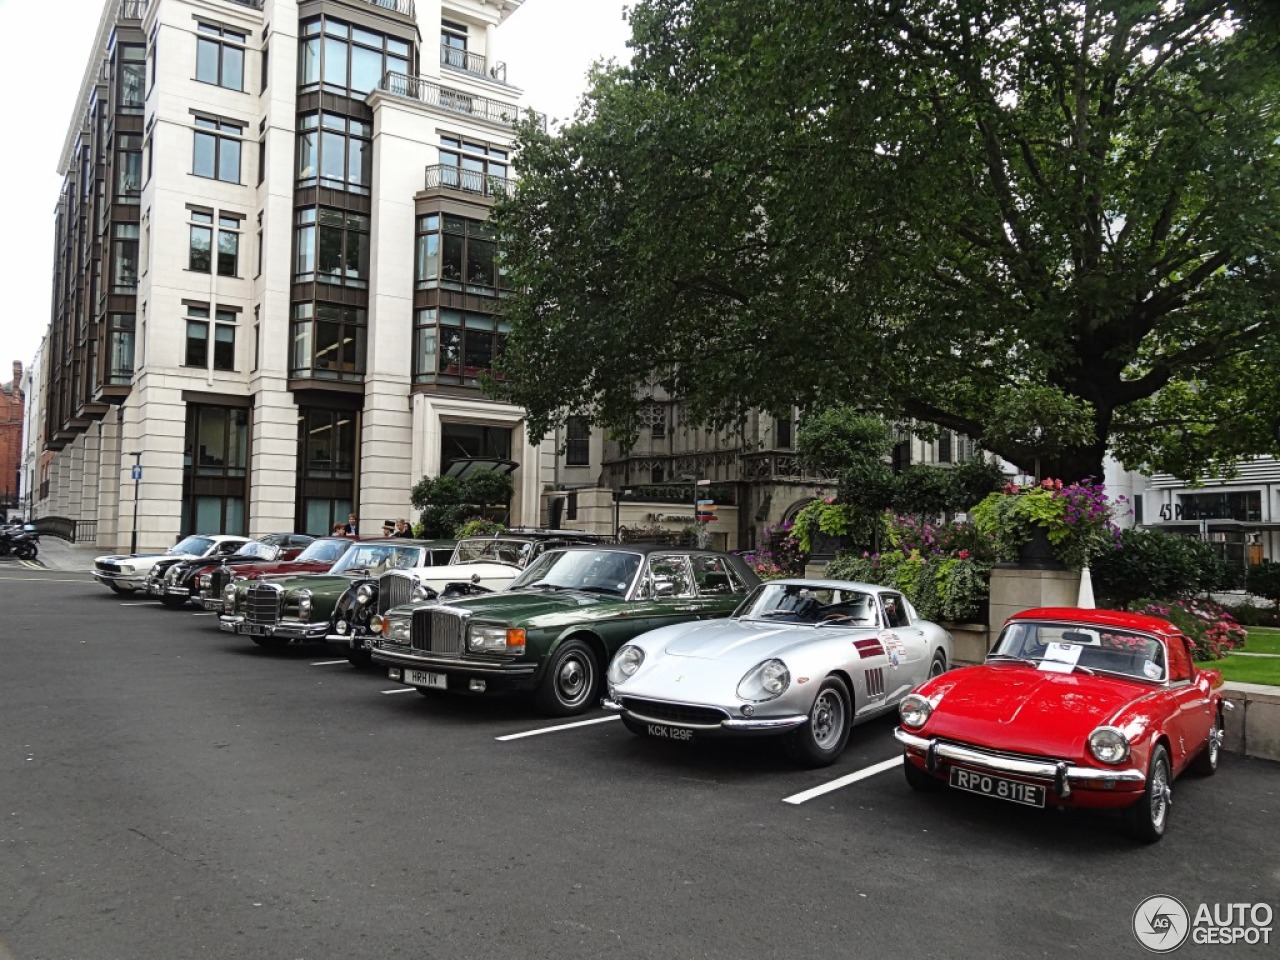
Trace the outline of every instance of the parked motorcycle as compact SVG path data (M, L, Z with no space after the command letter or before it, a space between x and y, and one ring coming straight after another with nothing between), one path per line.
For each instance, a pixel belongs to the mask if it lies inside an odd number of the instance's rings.
M11 555L24 560L35 560L38 554L39 546L39 534L33 524L24 524L20 525L10 525L0 528L0 556L6 556Z

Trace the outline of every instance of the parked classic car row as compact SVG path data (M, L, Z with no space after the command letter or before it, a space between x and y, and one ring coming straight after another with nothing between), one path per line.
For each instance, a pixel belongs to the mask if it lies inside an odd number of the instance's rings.
M1189 770L1208 776L1217 769L1223 735L1221 676L1194 663L1190 642L1167 620L1110 611L1069 608L1028 610L1010 619L983 665L953 669L953 641L946 629L922 619L899 590L870 584L801 578L761 582L737 555L657 545L572 544L581 537L561 531L529 531L457 542L323 538L292 562L277 562L282 544L241 545L239 554L215 537L201 549L216 556L178 562L204 586L228 575L220 599L220 628L267 647L314 640L339 644L354 663L375 663L419 693L529 691L541 711L554 717L581 714L599 702L637 736L675 742L732 737L779 736L798 763L821 767L839 759L855 725L897 710L907 784L920 791L950 788L1027 806L1117 809L1133 836L1151 843L1166 832L1174 778ZM327 571L289 575L289 567L322 550L341 554Z

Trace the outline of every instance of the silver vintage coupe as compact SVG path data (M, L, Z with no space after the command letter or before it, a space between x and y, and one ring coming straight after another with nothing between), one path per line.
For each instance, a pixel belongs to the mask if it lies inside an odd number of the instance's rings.
M609 665L605 709L619 712L627 729L640 736L683 741L719 736L784 734L790 754L807 766L832 764L844 749L853 725L892 711L914 686L947 670L954 650L951 635L937 624L921 619L906 598L893 588L847 581L788 579L765 582L752 591L729 619L678 624L644 633L619 649Z

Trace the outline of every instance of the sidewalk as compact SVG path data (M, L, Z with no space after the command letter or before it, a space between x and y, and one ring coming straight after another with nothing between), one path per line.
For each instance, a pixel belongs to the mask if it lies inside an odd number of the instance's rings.
M41 535L37 562L48 569L68 572L87 573L92 569L94 558L109 552L91 544L71 544L56 537Z

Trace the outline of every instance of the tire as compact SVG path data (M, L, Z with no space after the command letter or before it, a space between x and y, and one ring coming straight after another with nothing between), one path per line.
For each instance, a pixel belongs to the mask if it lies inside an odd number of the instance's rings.
M129 588L123 587L115 583L108 582L107 586L115 593L119 595L130 595L137 592L137 588Z
M621 715L621 719L624 726L629 732L638 737L645 739L650 739L645 724L625 715Z
M548 664L542 681L535 695L535 704L540 711L549 716L571 716L585 712L593 703L599 686L601 671L595 656L587 644L579 640L571 640L558 647Z
M928 676L929 680L941 675L947 671L948 667L947 659L945 654L942 650L938 650L935 654L932 660L929 669Z
M796 762L809 767L820 767L830 765L836 761L846 746L852 725L852 700L847 686L838 676L828 676L819 687L810 710L808 722L788 735L786 742L788 752Z
M265 649L281 649L287 646L287 642L286 638L266 636L254 636L249 638L257 645Z
M354 667L363 669L373 667L372 655L370 651L362 649L349 649L347 653L347 658L350 664Z
M1172 772L1167 749L1158 743L1153 749L1147 775L1147 785L1138 802L1124 811L1124 821L1127 831L1137 840L1143 843L1153 843L1159 841L1166 831L1171 803Z
M1211 728L1208 741L1205 746L1192 762L1189 769L1195 775L1203 777L1212 776L1216 771L1220 762L1221 746L1224 734L1222 715L1220 711L1215 714L1214 722Z
M161 602L166 608L173 609L179 609L186 606L189 602L189 597L175 596L165 594L160 597Z
M37 549L34 544L25 543L19 545L14 551L15 556L22 560L34 560L37 555Z
M915 766L912 762L904 758L903 765L905 779L910 788L919 792L929 792L933 793L940 792L944 785L941 781Z

